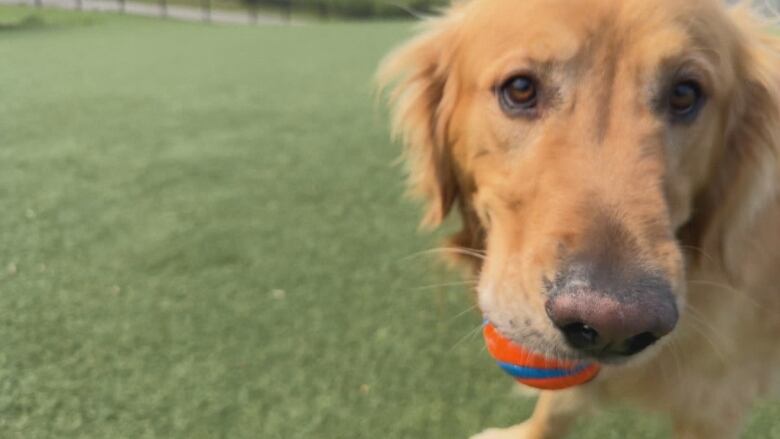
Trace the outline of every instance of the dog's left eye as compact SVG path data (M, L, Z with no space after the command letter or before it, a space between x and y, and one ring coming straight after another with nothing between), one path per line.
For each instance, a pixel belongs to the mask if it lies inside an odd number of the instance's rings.
M532 114L536 108L538 103L538 88L537 81L532 77L528 75L517 75L504 82L497 90L499 101L503 110L511 116Z
M703 96L701 86L694 81L682 81L675 84L672 89L668 98L668 104L672 116L675 121L688 121L695 117L701 107Z

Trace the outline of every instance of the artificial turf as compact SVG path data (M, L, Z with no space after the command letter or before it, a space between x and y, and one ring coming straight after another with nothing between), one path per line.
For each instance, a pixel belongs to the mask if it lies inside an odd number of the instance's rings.
M0 438L82 438L463 439L485 427L508 425L529 415L532 405L490 361L475 330L480 322L464 286L424 287L458 281L458 276L438 266L431 255L417 253L436 246L437 236L416 233L418 208L402 198L401 171L391 165L399 148L388 141L384 112L374 109L370 78L380 56L410 33L409 24L315 24L287 27L222 27L115 16L4 8L0 10L0 391ZM618 409L587 420L573 437L586 439L666 437L670 429L661 421ZM780 438L780 405L764 405L750 421L747 438Z

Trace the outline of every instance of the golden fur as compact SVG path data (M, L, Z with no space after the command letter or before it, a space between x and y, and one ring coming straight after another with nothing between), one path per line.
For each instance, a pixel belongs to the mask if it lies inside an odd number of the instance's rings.
M616 239L603 224L619 220L632 245L614 256L617 265L628 259L658 271L670 282L681 317L673 333L629 363L606 367L596 381L572 390L542 394L533 417L515 428L482 432L480 439L560 438L566 434L575 417L596 404L628 403L670 415L677 438L737 438L751 404L775 386L780 363L780 124L780 60L777 40L743 5L728 9L717 0L473 0L460 3L426 24L421 34L392 53L380 67L380 85L393 87L394 128L404 138L411 188L428 202L424 224L435 227L456 207L462 219L462 231L452 238L452 245L471 255L463 258L479 274L478 299L483 311L513 336L549 353L570 355L544 313L543 283L560 269L561 253ZM518 71L532 71L556 85L556 104L532 119L506 117L497 104L495 86ZM699 79L708 98L697 119L689 124L670 125L650 104L666 79L682 71Z

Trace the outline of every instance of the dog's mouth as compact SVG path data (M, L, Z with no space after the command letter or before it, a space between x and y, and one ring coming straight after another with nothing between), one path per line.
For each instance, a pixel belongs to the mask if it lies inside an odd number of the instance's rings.
M666 278L653 272L641 273L619 281L604 280L602 276L570 276L551 286L542 297L543 302L520 298L521 294L499 294L493 284L487 280L478 289L480 307L484 315L501 334L527 351L558 361L588 362L614 366L624 366L644 362L656 355L667 336L673 332L679 320L679 310L684 309L681 297Z
M589 363L596 363L601 365L618 367L627 365L653 356L654 347L661 345L661 338L650 332L641 333L633 337L617 342L593 343L598 336L593 329L581 324L573 324L562 332L551 334L531 327L509 329L509 325L496 325L498 331L514 343L521 346L529 352L549 358L553 361Z

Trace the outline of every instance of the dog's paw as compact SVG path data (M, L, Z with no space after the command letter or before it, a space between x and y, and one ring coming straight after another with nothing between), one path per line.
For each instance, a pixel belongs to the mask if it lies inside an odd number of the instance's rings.
M531 434L527 424L523 424L505 429L489 429L471 437L470 439L535 439Z

